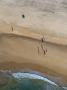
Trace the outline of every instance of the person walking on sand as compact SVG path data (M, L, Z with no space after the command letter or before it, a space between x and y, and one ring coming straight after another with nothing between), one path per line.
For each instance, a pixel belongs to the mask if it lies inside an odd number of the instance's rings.
M11 29L13 33L13 26L11 26Z
M41 47L43 51L44 55L46 55L47 49L45 48L44 41L45 43L44 35L41 39Z

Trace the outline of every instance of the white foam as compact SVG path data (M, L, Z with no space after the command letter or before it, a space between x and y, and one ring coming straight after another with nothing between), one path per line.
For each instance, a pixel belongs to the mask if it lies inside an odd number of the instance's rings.
M66 90L67 90L67 87L62 87Z
M18 79L27 78L34 79L38 79L43 80L53 85L58 85L56 84L50 80L41 76L37 75L37 74L25 73L17 72L19 73L13 73L12 76Z

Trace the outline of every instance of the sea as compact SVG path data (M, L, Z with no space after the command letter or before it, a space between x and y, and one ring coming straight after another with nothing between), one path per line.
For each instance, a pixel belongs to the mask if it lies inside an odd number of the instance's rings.
M19 72L14 72L8 71L10 72L6 71L0 71L0 90L67 90L67 87L62 87L64 86L59 85L45 77L46 76L42 76L42 75L38 73L25 72L17 71Z

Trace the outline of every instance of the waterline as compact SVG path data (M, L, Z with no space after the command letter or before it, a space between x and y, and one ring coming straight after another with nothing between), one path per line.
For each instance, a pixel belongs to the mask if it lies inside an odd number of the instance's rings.
M36 74L27 73L17 72L18 73L14 73L11 75L15 78L20 79L25 78L34 79L38 79L43 80L53 85L56 85L57 87L57 84L53 82L46 78Z

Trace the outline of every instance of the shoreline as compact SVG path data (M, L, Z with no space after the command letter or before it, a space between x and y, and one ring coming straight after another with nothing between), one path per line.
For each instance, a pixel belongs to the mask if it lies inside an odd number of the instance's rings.
M47 78L52 81L56 83L57 84L65 86L67 86L67 80L66 76L65 79L63 75L63 77L59 74L53 71L48 68L38 65L29 63L22 63L18 62L20 63L14 62L4 62L0 63L0 72L6 72L15 73L19 72L23 73L21 72L28 73L39 75L45 78ZM8 65L9 65L9 66L8 67Z

